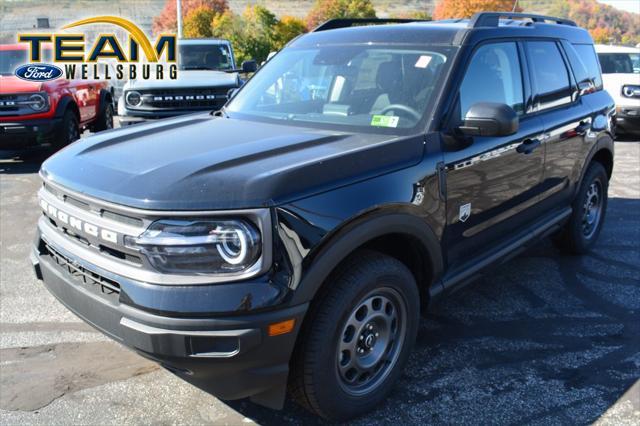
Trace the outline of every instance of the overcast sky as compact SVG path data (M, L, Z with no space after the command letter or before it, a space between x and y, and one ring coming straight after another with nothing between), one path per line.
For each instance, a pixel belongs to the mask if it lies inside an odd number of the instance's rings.
M601 3L610 5L622 10L636 13L640 13L640 0L597 0Z

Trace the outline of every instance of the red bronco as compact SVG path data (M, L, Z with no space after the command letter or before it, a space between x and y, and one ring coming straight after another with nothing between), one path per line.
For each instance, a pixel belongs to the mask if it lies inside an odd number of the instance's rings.
M59 149L79 138L82 130L100 131L112 128L114 112L112 94L106 81L91 80L69 80L62 78L44 82L37 82L22 80L13 73L16 68L28 62L27 44L0 44L0 149L14 149L29 148L51 144L55 149ZM51 51L44 48L43 52L45 61L51 56Z

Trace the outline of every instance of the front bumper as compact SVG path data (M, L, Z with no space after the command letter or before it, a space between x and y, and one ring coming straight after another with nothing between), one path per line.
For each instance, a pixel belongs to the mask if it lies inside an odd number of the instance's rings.
M124 293L115 298L87 277L97 272L96 276L103 271L78 272L80 265L74 261L66 263L48 251L46 244L39 238L31 256L36 275L56 298L79 317L113 339L135 350L142 355L158 362L164 367L188 382L222 399L236 399L250 397L258 403L279 409L284 401L289 362L299 328L307 308L306 304L254 314L214 317L210 316L174 317L140 309L126 303ZM290 319L296 320L294 330L286 334L269 336L267 332L268 325Z
M62 118L49 118L51 119L28 120L17 120L9 122L0 122L0 149L16 149L27 148L51 143L59 133L62 127Z
M640 134L640 106L632 106L628 107L622 106L618 106L616 113L616 121L617 133L627 133Z

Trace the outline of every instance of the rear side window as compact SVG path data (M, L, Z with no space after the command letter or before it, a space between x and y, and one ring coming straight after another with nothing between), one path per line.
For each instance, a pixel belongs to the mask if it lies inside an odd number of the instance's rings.
M524 109L522 75L517 48L515 42L485 44L475 52L467 70L463 81L461 85L459 94L461 119L463 119L470 107L474 104L480 102L499 102L509 105L519 114L523 114Z
M584 74L582 74L575 68L581 68L577 66L574 67L574 71L577 81L581 82L587 79L591 80L594 84L597 90L602 90L602 79L599 64L593 45L588 44L577 44L572 45L575 51L571 51L571 49L567 52L572 65L573 67L575 62L579 62L584 70Z
M552 108L572 102L572 91L568 71L564 61L556 43L543 41L535 41L526 43L531 72L536 95L535 97L539 110Z

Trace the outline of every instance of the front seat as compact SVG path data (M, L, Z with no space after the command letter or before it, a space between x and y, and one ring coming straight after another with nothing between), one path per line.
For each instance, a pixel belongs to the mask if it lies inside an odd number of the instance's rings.
M370 110L370 114L377 114L384 110L386 107L397 102L401 95L401 90L403 85L401 64L396 61L389 61L380 64L376 75L376 84L380 93L375 100Z

